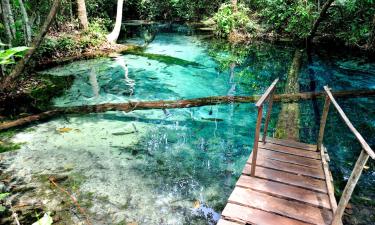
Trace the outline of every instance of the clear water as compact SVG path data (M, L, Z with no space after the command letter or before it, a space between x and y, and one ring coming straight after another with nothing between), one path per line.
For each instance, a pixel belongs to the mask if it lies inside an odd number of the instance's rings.
M93 224L110 224L136 222L140 224L215 224L251 151L253 141L256 112L254 104L231 104L187 109L134 111L130 113L117 112L60 118L35 126L30 130L18 134L14 141L25 142L16 155L9 156L10 169L31 180L41 174L65 173L72 177L80 178L79 193L86 193L81 201L93 203L87 208ZM281 78L278 92L283 92L287 71L293 57L294 49L267 45L257 45L236 48L197 36L187 36L179 34L160 33L146 49L147 53L166 55L200 64L189 66L182 66L172 62L167 63L145 57L128 54L117 57L82 61L42 72L59 76L74 75L76 79L72 87L62 96L54 100L55 106L66 106L142 100L181 99L221 95L250 95L262 93L277 76ZM355 58L334 57L330 60L315 54L312 63L304 62L299 81L301 91L320 90L327 84L335 90L347 90L375 87L375 65ZM354 161L353 156L358 155L360 148L332 109L327 125L326 142L332 158L334 175L341 180L347 179ZM349 117L370 144L374 147L375 113L375 98L339 99ZM322 108L322 102L301 101L300 136L302 141L314 143L316 139L318 115ZM372 186L360 195L374 200L374 164L370 164L370 169L366 170L360 187ZM271 119L270 136L274 132L280 106L277 102ZM234 60L238 65L231 71L230 65ZM65 132L58 132L62 128L72 128Z

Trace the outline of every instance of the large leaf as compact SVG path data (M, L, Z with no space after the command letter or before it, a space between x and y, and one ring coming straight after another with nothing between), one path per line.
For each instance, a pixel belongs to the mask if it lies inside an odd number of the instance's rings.
M4 50L0 50L0 65L9 64L15 63L14 62L13 57L23 57L30 48L25 46L19 46L21 47L16 47Z

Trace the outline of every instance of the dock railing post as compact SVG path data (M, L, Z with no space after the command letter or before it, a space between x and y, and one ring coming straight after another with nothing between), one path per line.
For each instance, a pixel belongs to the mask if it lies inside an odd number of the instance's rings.
M257 156L259 139L261 126L262 121L263 105L262 105L258 107L258 115L257 119L255 135L254 142L253 150L252 155L251 173L251 176L255 176L255 172Z
M323 141L324 134L325 128L326 123L328 115L330 104L331 101L328 95L327 95L325 99L325 101L322 115L320 123L319 133L317 143L317 150L319 151L322 145Z
M356 163L348 181L345 187L343 192L336 210L334 213L333 219L332 221L332 225L340 225L342 224L341 219L343 215L345 209L350 199L354 189L362 173L363 169L366 164L366 163L369 158L369 156L365 150L362 150L360 155Z
M269 98L269 102L266 116L263 133L262 142L265 143L266 138L268 130L268 126L270 118L271 112L272 112L273 100L274 94L274 90L273 90Z

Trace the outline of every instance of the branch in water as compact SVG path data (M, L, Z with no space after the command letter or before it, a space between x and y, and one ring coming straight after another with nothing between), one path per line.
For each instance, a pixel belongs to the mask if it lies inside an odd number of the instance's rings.
M45 120L61 115L68 114L77 114L100 113L108 111L123 111L128 112L136 110L164 109L183 108L188 108L213 105L237 103L255 103L260 97L258 94L253 96L218 96L201 98L182 100L156 101L135 102L121 103L110 103L95 105L90 105L70 107L66 107L56 108L36 115L32 115L9 122L0 123L0 131L6 130L12 128L27 125L33 122ZM325 92L305 92L303 93L274 95L274 101L293 102L303 100L308 100L314 98L320 98L325 96ZM333 95L338 98L375 96L375 89L371 90L366 90L344 91L333 92Z

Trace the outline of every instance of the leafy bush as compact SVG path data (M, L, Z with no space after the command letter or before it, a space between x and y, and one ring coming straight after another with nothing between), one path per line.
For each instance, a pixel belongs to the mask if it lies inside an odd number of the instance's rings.
M315 20L316 16L316 12L314 12L315 6L308 1L300 1L300 0L289 3L283 0L265 0L260 2L262 3L261 15L269 26L274 30L278 32L284 32L288 33L292 36L298 38L303 38L307 37Z
M226 3L221 6L216 14L215 14L213 18L216 23L216 30L219 36L225 37L229 35L232 31L237 30L242 30L246 32L250 32L254 30L254 24L251 20L248 15L249 13L249 9L243 5L241 3L238 7L238 10L234 12L232 6L233 5L227 4Z
M42 44L38 49L36 56L36 58L49 57L58 56L59 57L73 53L77 52L81 52L88 48L96 48L101 46L106 40L106 35L108 32L105 25L106 21L102 19L93 19L90 23L88 29L83 31L77 35L74 35L66 33L61 33L57 36L50 36L46 37Z

